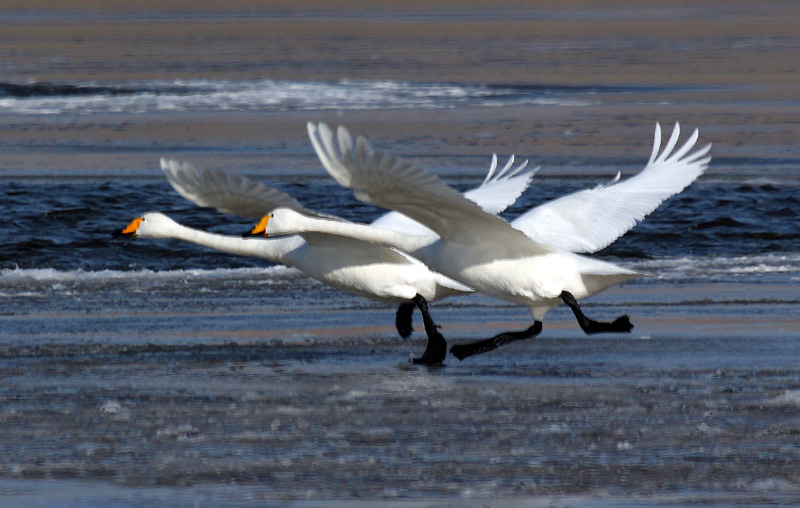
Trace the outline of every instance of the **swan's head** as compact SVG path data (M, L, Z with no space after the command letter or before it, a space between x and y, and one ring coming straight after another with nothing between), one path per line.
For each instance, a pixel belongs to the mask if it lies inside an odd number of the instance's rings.
M258 236L267 237L291 235L304 232L305 220L305 216L293 210L286 208L277 208L270 213L264 216L258 224L246 236Z
M175 222L164 214L156 212L149 212L131 221L126 228L119 232L119 236L133 236L151 238L169 238Z

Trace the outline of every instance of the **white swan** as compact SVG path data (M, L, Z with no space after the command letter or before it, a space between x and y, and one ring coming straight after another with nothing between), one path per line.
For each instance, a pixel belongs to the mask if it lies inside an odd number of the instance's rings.
M425 265L408 255L386 246L376 245L349 238L319 233L313 233L276 239L246 239L206 232L181 225L161 213L151 212L133 220L121 234L141 237L178 239L234 254L263 258L299 269L308 275L330 286L376 300L400 304L395 321L400 335L407 338L412 332L411 317L415 305L420 309L429 341L425 355L417 362L436 364L441 362L446 354L446 345L428 312L426 302L453 295L471 293L471 288L429 270ZM287 207L309 214L314 214L286 193L235 174L207 169L199 170L187 163L162 159L161 165L169 181L180 194L198 205L214 207L222 211L246 217L260 217L276 207ZM465 194L491 211L500 211L515 201L530 183L533 172L522 173L526 162L512 170L513 158L498 172L494 156L489 173L482 185ZM436 234L397 212L380 217L377 222L386 227L415 232L435 242Z
M510 224L497 216L483 211L435 176L412 163L373 149L362 136L354 142L346 129L340 126L337 137L326 125L309 125L309 133L320 160L331 175L342 185L353 190L358 200L398 211L426 225L441 236L436 242L429 243L419 238L355 224L346 224L307 216L289 209L278 209L260 223L257 230L267 235L315 231L345 236L401 249L423 261L431 268L486 294L528 307L534 320L532 327L520 332L509 332L475 343L452 347L451 352L460 359L496 348L506 343L536 335L541 331L543 319L548 310L562 303L570 307L585 333L628 332L633 328L626 315L611 322L598 322L585 317L576 300L595 294L639 274L633 271L574 253L595 251L612 242L658 206L663 200L685 188L705 170L711 158L705 156L710 146L687 155L697 141L697 130L680 149L673 153L679 137L678 124L660 156L661 132L657 125L652 155L644 170L627 180L568 195L531 210Z

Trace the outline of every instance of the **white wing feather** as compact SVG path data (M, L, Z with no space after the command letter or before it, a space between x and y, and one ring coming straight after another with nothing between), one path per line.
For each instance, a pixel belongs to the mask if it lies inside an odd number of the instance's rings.
M480 186L465 192L463 196L479 205L484 211L494 214L499 214L515 202L519 197L529 186L535 174L539 169L538 167L526 172L521 172L528 166L528 160L524 161L515 168L513 168L515 157L511 155L505 166L496 174L497 160L496 154L493 154L490 169L484 181Z
M512 170L515 158L512 154L507 163L500 171L496 173L497 163L497 157L493 153L491 165L486 177L480 186L465 192L464 196L478 205L485 211L495 214L502 212L509 206L514 203L530 184L538 168L531 171L521 172L526 168L528 161L524 161ZM397 212L389 212L376 219L371 225L382 228L411 235L421 236L426 234L435 235L429 228L410 218Z
M639 174L618 183L619 175L611 184L581 191L559 198L532 209L512 222L513 227L523 232L534 241L576 253L591 253L606 247L630 229L669 197L682 191L705 171L711 158L705 156L710 148L710 144L687 156L698 140L697 129L683 146L673 153L680 134L680 129L677 123L663 151L659 154L661 139L661 128L657 123L651 157L644 169Z
M363 202L373 204L400 212L426 225L443 238L484 245L522 252L535 253L551 252L551 248L532 241L501 218L485 211L434 175L410 162L372 148L364 137L358 137L355 142L344 127L339 128L336 136L326 124L315 125L308 123L309 135L319 158L325 168L340 185L353 190L356 198Z
M317 216L318 214L302 206L297 200L286 193L239 175L219 170L198 169L189 163L175 160L161 158L161 167L170 184L180 195L199 206L215 208L221 212L258 220L274 209L280 207L292 209L308 215Z

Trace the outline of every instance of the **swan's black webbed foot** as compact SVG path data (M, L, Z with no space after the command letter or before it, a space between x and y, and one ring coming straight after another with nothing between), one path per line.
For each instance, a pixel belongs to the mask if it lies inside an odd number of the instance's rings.
M406 339L413 333L412 318L416 304L412 302L406 302L399 305L396 315L396 328L399 334L402 338Z
M585 322L579 321L580 326L587 335L602 333L628 333L633 329L633 325L630 321L629 316L624 315L611 322L607 322L595 321L587 318Z
M418 294L412 299L421 312L426 333L428 337L428 342L425 351L421 357L412 359L414 364L430 365L434 366L438 365L442 365L447 353L447 345L445 339L438 331L438 327L432 319L428 311L427 302L421 295Z
M634 328L628 315L621 316L612 322L605 322L597 321L587 318L583 313L573 295L567 291L563 291L560 296L562 300L573 312L581 328L586 334L607 333L628 333Z
M542 321L535 321L533 325L526 330L506 332L491 338L467 344L456 345L451 348L450 352L460 360L464 360L467 357L488 352L515 341L530 338L539 334L542 330Z
M630 318L627 314L619 317L614 321L610 325L612 331L621 332L630 332L634 327L630 320Z
M447 353L447 345L445 340L442 335L437 332L435 335L428 334L428 342L425 351L421 357L412 359L412 363L416 364L432 366L442 366Z

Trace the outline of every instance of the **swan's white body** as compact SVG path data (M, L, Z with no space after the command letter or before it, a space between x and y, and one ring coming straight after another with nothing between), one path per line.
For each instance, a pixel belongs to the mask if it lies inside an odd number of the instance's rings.
M430 270L423 263L396 249L351 238L315 232L276 239L243 238L210 233L182 226L162 214L151 212L141 217L132 233L142 237L167 238L182 240L229 253L262 258L301 270L305 274L333 287L361 296L385 302L398 303L408 302L418 294L430 301L448 296L472 293L471 288ZM238 175L207 169L199 170L187 163L162 159L161 166L172 186L182 195L198 205L214 207L221 211L249 218L259 218L276 207L287 207L314 215L286 193ZM521 173L527 162L512 170L513 158L497 173L497 157L493 157L489 173L482 185L464 194L494 213L501 211L514 202L530 183L534 172ZM430 244L437 239L435 233L399 213L389 213L376 220L384 227L421 234Z
M161 213L151 212L143 215L132 233L142 238L164 238L181 240L232 254L266 259L278 263L297 268L307 275L333 287L358 295L385 302L400 303L411 300L417 293L428 300L433 300L447 296L470 293L471 289L435 272L430 271L423 263L397 250L344 237L317 233L271 239L244 238L207 232L182 225Z
M686 156L697 140L697 132L676 153L672 153L679 135L678 125L662 154L658 155L661 134L658 126L651 160L641 173L625 181L566 196L533 209L510 224L497 216L482 210L435 176L411 163L372 148L362 136L355 141L341 126L336 137L327 126L309 124L309 133L318 155L328 172L342 185L354 190L358 200L398 211L426 225L441 237L434 242L362 225L340 223L312 217L287 209L276 210L267 226L267 235L315 231L341 235L401 249L420 259L431 268L488 295L528 307L535 321L541 321L548 310L562 303L561 294L566 291L579 300L638 275L633 271L574 253L598 250L613 241L658 206L663 200L685 188L705 170L710 158L703 158L709 147Z
M389 245L410 253L431 267L441 270L449 277L488 295L529 307L535 320L541 320L549 309L561 303L559 295L567 290L579 299L594 294L637 275L639 273L608 263L564 251L552 250L521 249L519 245L504 247L498 238L489 238L473 248L471 241L437 239L433 242L426 236L412 236L370 226L309 217L289 209L280 208L272 213L267 225L267 236L275 236L313 233L352 238L378 245Z

